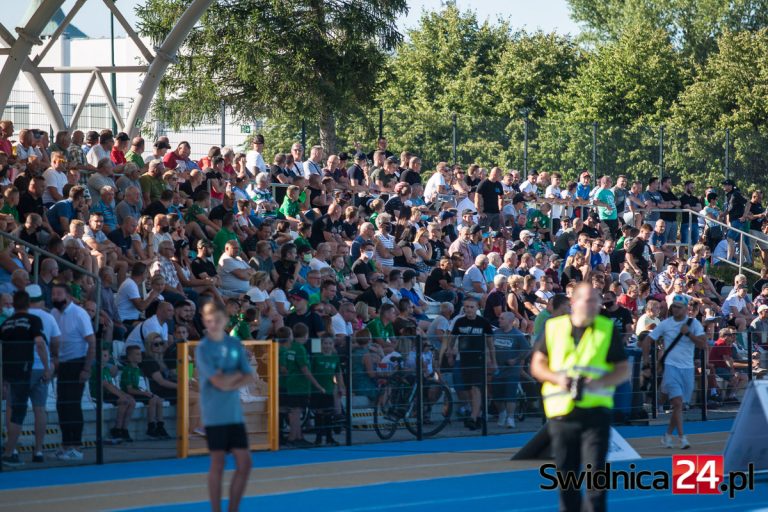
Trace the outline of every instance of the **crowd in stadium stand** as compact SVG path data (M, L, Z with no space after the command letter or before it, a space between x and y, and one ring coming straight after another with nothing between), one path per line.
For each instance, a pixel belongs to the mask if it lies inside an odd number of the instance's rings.
M681 296L712 339L710 390L713 404L736 400L749 364L760 374L759 361L744 351L743 332L768 333L768 273L749 288L744 274L725 284L714 279L709 270L741 258L746 264L768 255L768 220L759 189L748 200L730 179L700 192L690 182L675 184L681 193L673 192L669 176L641 183L625 176L578 174L578 181L567 181L557 172L527 172L441 162L426 170L417 154L392 154L384 137L376 146L328 155L320 145L304 150L300 143L270 157L264 154L264 136L254 136L252 148L242 154L228 147L213 147L199 160L192 159L190 143L159 138L155 142L108 130L57 132L52 143L44 130L24 129L15 134L11 121L0 121L0 229L98 276L102 291L95 334L87 326L97 313L95 280L48 257L37 261L38 282L32 285L34 254L6 238L0 238L0 302L4 318L12 315L13 293L26 290L41 318L51 313L56 322L45 332L59 376L57 394L59 418L72 422L57 458L81 460L82 414L77 394L101 385L106 399L121 411L109 435L117 440L130 441L126 423L138 401L147 405L148 437L165 438L162 402L175 400L175 344L202 336L198 310L208 301L224 302L231 317L230 330L243 339L280 339L281 400L291 428L284 443L305 447L299 412L310 404L317 412L317 444L336 444L328 425L337 412L343 385L340 358L351 351L352 394L376 401L379 368L397 352L413 367L413 349L400 346L399 340L420 335L428 344L429 370L453 374L461 414L468 429L481 428L478 367L489 372L499 426L516 427L507 390L524 376L532 338L539 336L547 319L568 312L568 297L576 282L587 281L603 292L603 312L642 354L641 386L648 386L651 348L646 338L667 315L667 306ZM741 230L765 241L738 243ZM37 395L34 412L45 415L45 397ZM112 341L124 341L126 349L116 359ZM103 376L94 372L94 357L104 358ZM665 209L700 211L703 217L670 212ZM477 338L480 342L456 343L454 335ZM81 367L90 368L90 382L77 376ZM314 353L306 340L322 339ZM140 388L140 376L148 378L149 389ZM41 458L42 434L34 458Z

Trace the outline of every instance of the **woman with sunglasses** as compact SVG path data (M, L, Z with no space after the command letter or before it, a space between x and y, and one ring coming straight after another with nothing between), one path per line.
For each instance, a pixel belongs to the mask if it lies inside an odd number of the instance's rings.
M190 289L199 294L204 294L212 296L215 300L223 302L223 299L214 283L214 278L198 278L193 275L191 271L191 260L189 257L189 243L185 240L178 240L174 243L175 253L172 259L177 275L186 295Z

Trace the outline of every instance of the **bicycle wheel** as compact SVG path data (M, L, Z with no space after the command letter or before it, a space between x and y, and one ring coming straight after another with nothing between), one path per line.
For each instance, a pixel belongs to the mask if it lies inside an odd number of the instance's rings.
M450 421L453 405L453 401L450 389L448 385L441 381L439 382L431 382L423 388L425 395L423 400L424 410L424 424L422 428L422 437L428 437L436 435L446 427ZM414 436L418 435L417 413L415 395L414 396L413 404L409 404L409 415L405 420L405 426Z
M393 391L390 387L386 387L382 389L377 398L374 410L374 428L380 439L385 440L390 439L396 431L402 415L392 401Z

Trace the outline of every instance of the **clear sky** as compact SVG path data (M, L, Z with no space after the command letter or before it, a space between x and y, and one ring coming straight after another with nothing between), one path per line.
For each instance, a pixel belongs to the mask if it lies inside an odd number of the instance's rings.
M569 8L565 0L457 0L457 4L462 10L474 9L481 20L503 17L509 19L513 27L534 30L539 29L574 34L578 32L578 27L570 18ZM74 24L91 37L109 37L109 12L102 0L88 0L74 19ZM423 9L431 10L440 8L442 0L409 0L410 13L401 20L401 27L405 29L415 27ZM0 9L0 22L13 32L23 16L27 6L33 0L18 0L13 4L18 5L18 9ZM115 0L130 23L135 23L134 7L143 0ZM63 9L66 14L76 0L66 0ZM120 27L116 24L118 34L124 34Z

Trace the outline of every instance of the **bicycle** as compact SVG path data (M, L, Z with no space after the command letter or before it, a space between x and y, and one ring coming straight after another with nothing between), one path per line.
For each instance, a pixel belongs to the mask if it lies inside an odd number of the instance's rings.
M401 422L416 437L418 433L418 414L417 385L414 375L403 370L402 364L403 358L393 358L393 363L397 364L397 369L386 380L378 394L374 410L374 429L381 440L391 439ZM423 415L422 436L429 437L436 435L446 427L450 421L453 407L453 400L449 386L441 380L438 371L424 379L423 394Z

